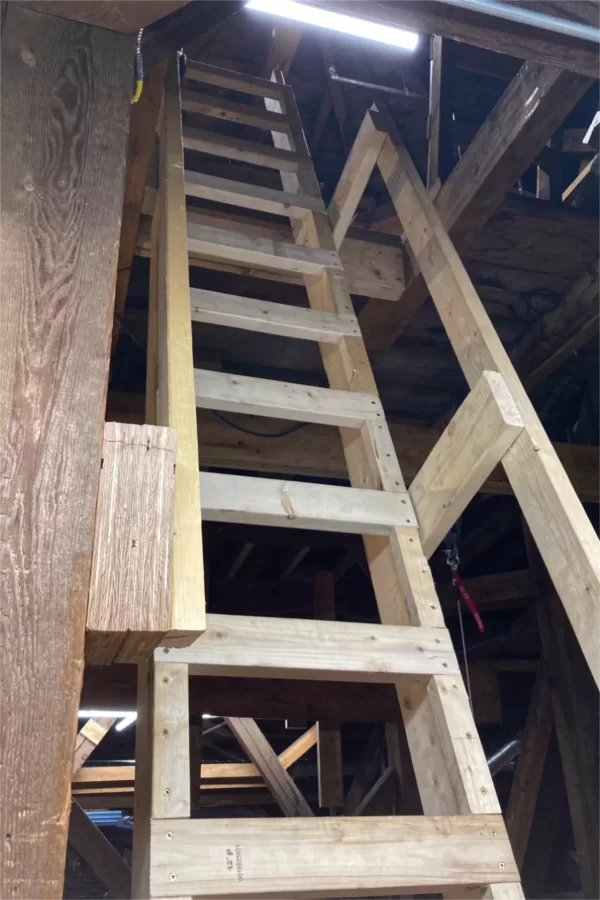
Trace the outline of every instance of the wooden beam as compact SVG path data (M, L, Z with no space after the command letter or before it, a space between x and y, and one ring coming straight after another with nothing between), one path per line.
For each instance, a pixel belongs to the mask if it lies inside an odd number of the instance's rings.
M523 421L503 378L496 372L484 371L451 421L412 483L409 492L419 524L423 548L427 556L431 556L490 474L522 431Z
M597 263L574 284L568 288L555 308L544 313L511 349L511 358L516 368L523 378L525 386L530 392L555 371L579 349L594 339L598 332L600 319L599 302L599 284L598 267Z
M185 175L185 185L186 195L278 215L290 214L300 217L304 216L309 212L324 212L324 203L318 198L302 197L259 185L249 184L204 173L186 170Z
M391 766L387 766L371 788L361 800L356 809L354 815L358 816L365 815L376 815L375 808L381 805L382 795L385 790L387 794L384 803L389 806L393 805L389 802L393 797L391 789L395 775L394 770Z
M543 662L539 668L531 698L520 751L517 761L505 816L507 829L517 864L522 873L530 833L536 808L544 767L553 726L553 720L550 689L546 668Z
M345 533L388 535L393 527L415 527L416 521L407 494L271 479L203 472L200 477L202 496L202 512L204 521L236 522L243 524L268 525L291 528L302 528Z
M363 120L328 208L328 214L332 225L334 242L337 249L341 246L370 178L385 140L385 133L374 126L372 117Z
M379 159L379 166L412 249L467 381L472 387L485 369L498 371L504 378L526 427L503 458L503 465L569 617L594 677L600 683L600 618L597 613L597 598L600 594L600 544L590 521L566 475L548 437L448 236L400 136L391 127L393 136L386 144Z
M137 0L128 0L124 3L120 0L109 0L109 2L89 2L85 0L43 0L43 2L31 2L27 4L32 8L47 14L119 32L131 34L174 12L187 4L190 0Z
M590 79L560 71L554 67L526 62L509 85L435 198L435 207L441 223L459 251L463 251L502 203L507 189L521 176L590 85ZM360 320L366 344L374 349L383 349L393 343L429 295L427 283L416 267L399 303L392 306L369 303L361 313Z
M325 719L318 722L317 760L318 764L318 801L321 808L337 809L343 807L344 799L341 734L339 727ZM335 622L335 587L333 573L329 571L314 571L313 576L313 613L316 620Z
M156 128L163 95L167 63L166 59L153 66L145 75L143 90L138 103L132 105L131 110L127 155L126 174L118 258L112 342L113 351L117 344L124 313L137 237L151 159L154 146Z
M439 161L440 153L440 141L442 117L441 113L442 93L443 59L443 38L437 35L432 35L430 39L430 69L429 92L429 105L427 127L428 147L427 170L427 188L434 196L441 185Z
M160 145L160 175L157 246L157 258L152 262L157 268L157 321L161 323L158 357L158 424L175 428L177 435L172 584L170 631L189 635L202 632L205 622L204 583L198 465L198 447L194 385L185 199L178 61L174 55L167 71Z
M109 890L112 897L116 900L129 900L131 888L131 869L121 855L84 811L74 798L71 803L68 838L70 843Z
M132 38L11 5L2 21L2 322L0 337L0 432L3 436L3 484L0 516L4 659L3 691L5 707L1 782L3 833L10 866L3 867L0 886L2 896L43 897L62 895L69 809L69 789L83 665L84 632L103 426L131 86Z
M89 719L86 723L79 731L76 737L74 758L73 765L73 775L77 774L97 746L102 740L114 724L117 719L108 717L99 717L96 719Z
M199 896L206 897L237 896L252 897L265 896L315 898L413 892L417 887L433 893L455 886L507 883L518 880L518 871L512 857L502 815L443 817L382 817L327 819L179 820L170 826L171 838L166 839L164 823L154 823L152 834L152 897ZM227 851L232 847L231 866L227 865ZM198 858L198 847L204 847L202 857ZM168 879L172 872L177 879Z
M593 159L586 164L582 166L578 175L568 186L562 193L562 202L569 205L582 206L587 194L591 196L598 193L598 180L600 169L600 157L597 153Z
M91 664L109 664L113 662L143 662L169 628L170 617L173 510L177 443L175 430L149 425L131 425L108 422L105 427L94 542L94 550L86 626L86 659Z
M391 5L385 0L361 0L344 0L344 2L324 3L337 11L347 11L350 15L377 21L427 34L433 34L522 59L570 70L592 78L597 78L599 60L598 49L592 43L554 32L545 32L536 27L529 27L484 13L453 7L450 13L448 6L438 0L405 0L400 4Z
M371 682L394 682L399 675L427 676L459 674L458 665L448 632L443 628L417 628L413 626L386 626L375 624L297 619L269 618L208 614L206 631L189 646L182 648L170 645L168 640L154 652L155 662L167 660L189 665L191 673L197 675L226 674L237 676Z
M287 78L293 62L301 39L304 32L304 26L300 23L289 21L279 21L273 31L269 52L263 68L263 77L269 79L273 70L280 70L285 78Z
M248 756L259 770L266 784L286 816L313 816L312 811L292 779L267 740L254 720L249 718L235 718L229 717L224 720Z

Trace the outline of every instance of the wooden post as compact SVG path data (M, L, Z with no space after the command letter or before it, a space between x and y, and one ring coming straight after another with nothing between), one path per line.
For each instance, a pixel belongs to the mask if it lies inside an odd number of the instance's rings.
M342 760L341 735L339 727L325 721L318 721L318 792L319 806L334 809L342 807L344 802ZM333 573L329 571L316 571L313 576L313 610L316 619L330 621L335 620L335 598Z
M2 439L0 520L2 587L3 667L2 687L3 759L1 783L4 853L0 894L10 898L61 897L70 805L70 786L83 664L84 630L101 451L132 79L133 38L16 6L8 8L2 31L2 328L0 332L0 432Z

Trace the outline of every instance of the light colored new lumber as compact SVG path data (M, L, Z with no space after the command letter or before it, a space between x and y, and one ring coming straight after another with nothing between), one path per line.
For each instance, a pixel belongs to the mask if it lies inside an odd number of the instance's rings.
M331 221L335 245L339 248L342 243L366 188L386 138L386 132L377 127L373 115L364 118L343 170L328 208L328 214Z
M523 429L522 418L502 376L496 372L484 371L436 444L409 488L409 492L419 524L421 540L425 554L429 558L453 526L469 503Z
M306 158L302 155L294 152L283 151L268 145L263 145L255 142L189 127L183 127L183 146L186 150L190 150L234 160L252 165L294 172L306 162Z
M453 245L443 227L438 214L417 172L400 135L389 125L394 137L387 140L378 163L397 213L468 383L473 387L484 370L495 370L503 376L520 413L525 427L503 458L503 465L596 681L600 682L600 543L592 525L575 492Z
M190 815L190 752L189 729L189 683L188 668L185 664L169 661L155 662L153 674L153 693L151 739L152 768L151 791L152 802L151 817L165 819Z
M197 224L189 222L187 232L187 246L190 254L197 254L219 260L231 261L248 266L257 266L277 271L314 275L320 274L325 267L341 269L339 257L331 252L296 245Z
M186 169L185 176L185 185L186 195L281 216L285 215L304 216L309 212L323 212L325 207L319 198L306 197L302 198L279 190L232 180Z
M285 116L270 112L259 107L233 101L220 97L211 96L195 91L182 91L181 107L184 111L250 126L269 130L275 127L285 132L289 130L289 126L285 120Z
M97 506L92 569L86 626L86 661L90 664L109 664L115 662L142 662L150 653L170 625L172 543L177 439L175 430L151 425L105 423Z
M281 88L277 84L264 79L221 68L193 60L189 60L186 69L186 80L188 79L223 88L262 97L281 97Z
M306 422L352 428L360 428L368 420L384 420L383 409L379 400L371 395L253 377L212 371L195 369L196 403L199 408L211 409Z
M416 520L407 494L263 478L202 472L200 477L202 496L202 514L205 521L234 522L244 524L267 525L361 534L388 535L393 528L416 527Z
M459 675L459 669L448 631L444 628L428 628L331 621L208 614L206 631L189 646L182 648L165 644L154 651L155 662L168 661L189 664L191 674L303 679L323 681L351 681L375 683L392 683L401 675L427 676L436 675Z
M316 898L385 895L426 888L431 894L447 888L516 881L519 877L501 815L458 817L383 817L353 818L184 820L152 823L152 854L151 897L231 897Z
M191 634L202 632L205 620L204 584L198 464L198 446L194 386L186 221L178 63L174 55L167 72L160 146L160 170L158 240L158 294L157 298L159 347L158 424L167 425L177 431L172 584L170 631Z
M339 343L343 337L359 334L356 317L349 313L338 315L302 307L292 306L201 289L191 289L191 309L192 321L219 325L287 337L331 343Z
M89 719L76 735L73 768L74 775L80 770L86 761L111 728L116 720L115 718L107 717L99 717L96 719Z
M257 767L271 793L286 816L292 817L299 816L312 817L313 813L306 801L296 786L293 780L254 720L250 718L233 718L229 717L224 720L248 756Z
M119 852L92 821L76 800L72 799L69 822L69 842L108 888L111 896L117 900L128 900L131 895L131 869Z

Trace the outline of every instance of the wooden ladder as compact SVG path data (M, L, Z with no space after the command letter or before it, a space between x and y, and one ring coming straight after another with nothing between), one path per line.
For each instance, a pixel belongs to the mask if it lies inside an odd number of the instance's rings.
M523 428L501 375L485 372L407 492L347 287L330 221L323 203L292 92L275 74L271 82L189 61L182 92L175 60L167 76L161 137L161 178L153 227L148 388L148 419L179 428L177 476L181 486L174 530L184 553L200 558L199 517L210 520L362 533L382 625L217 615L204 616L201 574L191 572L192 562L174 554L174 596L182 596L180 620L149 663L139 668L134 850L134 897L344 897L441 892L452 897L522 898L522 893L502 815L427 560L474 493ZM391 682L395 684L425 816L316 817L252 720L230 720L235 734L260 771L287 819L191 819L188 678L190 674ZM339 426L351 488L205 472L197 485L196 407ZM318 342L329 385L328 389L192 369L191 320ZM188 287L188 254L239 266L302 274L309 305L307 309ZM295 243L275 241L186 221L186 195L289 217ZM278 170L283 190L275 190L183 169L183 148ZM273 147L181 125L181 110L271 131ZM205 85L261 98L247 105L206 92ZM484 437L475 434L479 419L485 418Z

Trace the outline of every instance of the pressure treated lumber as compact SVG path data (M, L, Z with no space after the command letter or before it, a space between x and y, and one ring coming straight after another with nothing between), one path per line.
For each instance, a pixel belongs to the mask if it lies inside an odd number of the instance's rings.
M186 78L195 81L256 96L281 98L282 91L279 85L266 79L235 72L193 60L189 60L186 69Z
M458 249L462 251L501 205L507 190L537 156L591 83L589 79L548 66L527 61L523 65L477 133L448 179L437 194L434 204L442 225ZM361 326L366 344L376 350L391 345L430 294L424 277L415 269L400 301L392 306L369 303L361 313Z
M352 428L360 428L369 420L384 419L384 413L380 401L371 395L253 377L195 369L196 404L199 408L216 409L224 411Z
M328 208L328 214L331 221L335 246L340 248L372 173L385 140L385 133L374 126L372 118L364 118Z
M232 261L246 266L257 266L279 272L289 272L308 275L319 275L326 266L342 269L337 254L317 249L296 246L292 244L243 234L190 222L188 226L187 246L190 253L220 260Z
M76 737L74 758L73 763L73 775L77 774L94 750L103 739L115 722L116 718L104 717L99 717L95 719L89 719L79 731Z
M246 103L240 103L220 97L210 96L199 91L183 90L181 98L181 106L183 111L237 123L256 128L261 128L269 130L275 127L285 132L289 129L285 116L252 106Z
M565 473L547 435L455 250L425 189L399 134L393 131L379 158L379 165L394 205L468 383L473 386L484 370L495 370L503 376L520 413L525 427L503 459L503 465L596 681L600 682L600 617L598 607L600 592L600 544L589 519Z
M157 307L156 333L161 335L158 345L158 424L174 428L177 433L172 585L170 631L191 634L202 632L205 620L203 577L202 537L198 469L198 448L194 386L188 262L186 240L186 217L180 106L178 60L173 55L166 76L163 119L160 143L160 173L157 245L156 251Z
M309 817L313 815L312 811L284 766L254 720L250 718L225 718L226 723L248 756L259 770L267 786L285 815L290 817L301 816ZM152 846L152 854L156 852Z
M278 215L288 214L300 217L306 215L308 211L323 212L325 207L319 198L306 197L302 198L292 194L259 185L245 183L190 170L185 171L185 195Z
M399 675L459 675L459 669L448 632L443 628L422 628L313 620L208 614L206 632L185 648L163 645L154 651L155 662L167 660L189 665L191 674L204 674L259 677L371 682L394 682Z
M97 508L91 583L86 625L86 659L89 664L109 664L113 662L143 662L169 629L170 619L172 544L177 440L175 430L155 426L106 423L105 428Z
M344 337L358 334L358 324L355 316L349 313L338 315L305 308L264 301L202 289L191 289L191 311L192 321L226 326L299 339L337 343Z
M202 498L202 514L205 521L235 522L240 524L269 525L291 528L304 528L345 533L388 535L393 528L416 527L416 520L407 494L278 480L212 473L200 474Z
M466 507L524 428L521 416L502 376L496 372L484 371L451 421L410 486L409 493L419 525L424 552L429 558L458 519Z
M282 819L174 820L152 824L152 897L223 897L228 896L316 898L384 895L419 888L433 892L446 888L519 879L501 815L461 817L398 817Z
M76 799L72 799L69 822L69 842L108 888L112 897L116 900L129 900L131 888L131 871L129 866L120 854L81 807Z
M281 151L276 148L243 139L220 135L216 133L186 126L183 130L183 145L184 149L243 162L251 165L284 170L294 173L304 161L304 157L294 152Z
M1 42L2 72L2 326L0 330L0 424L1 442L0 559L3 630L1 820L5 859L0 878L0 896L15 898L62 896L69 807L69 792L83 664L84 636L104 414L132 79L132 38L12 5L3 11Z

